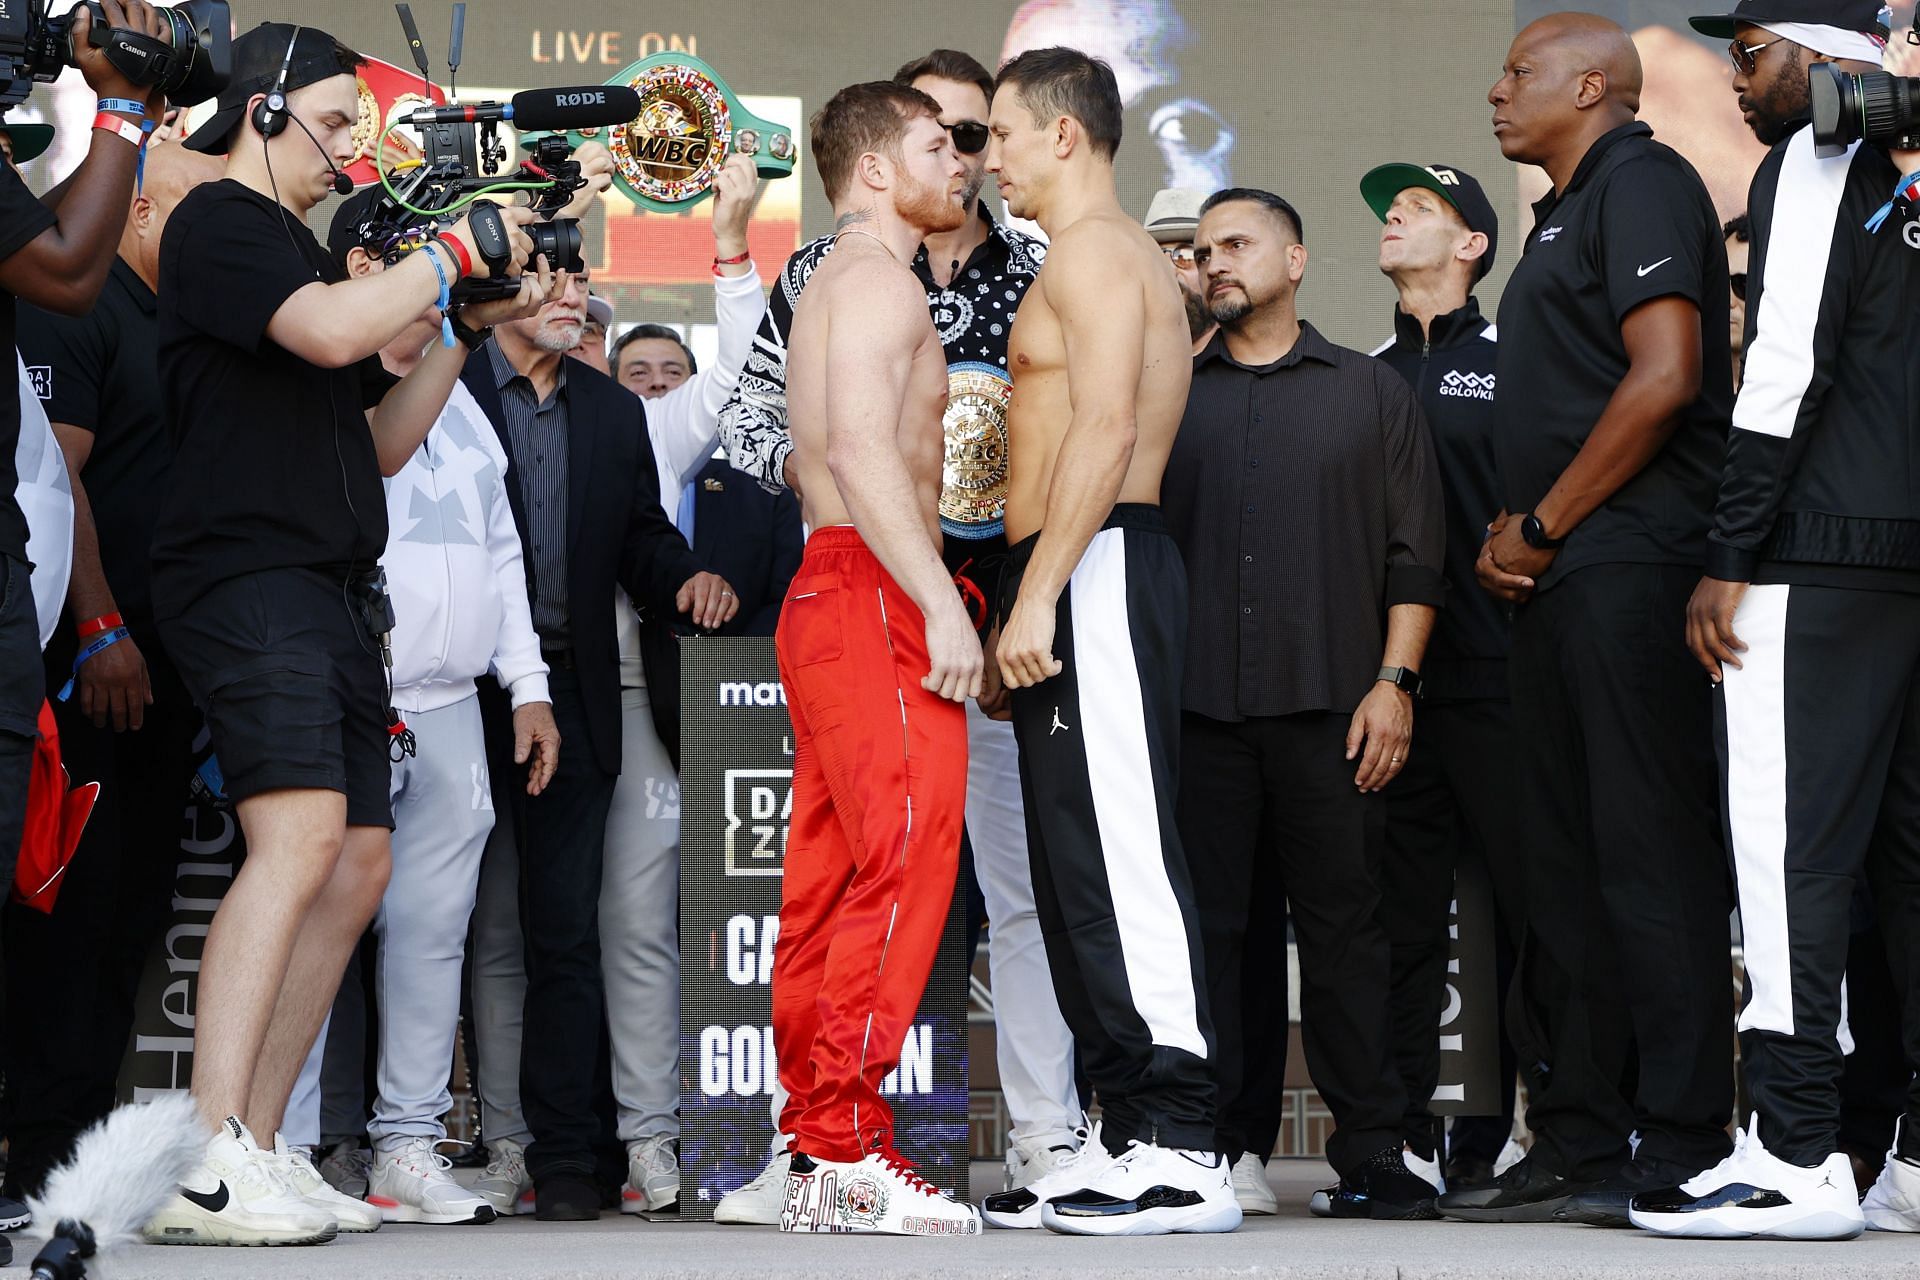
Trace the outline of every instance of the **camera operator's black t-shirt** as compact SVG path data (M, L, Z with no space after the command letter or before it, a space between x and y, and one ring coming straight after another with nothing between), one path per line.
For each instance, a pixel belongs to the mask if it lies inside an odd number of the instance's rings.
M15 460L21 423L17 379L10 376L0 382L0 553L22 561L26 560L27 524L14 496L17 485ZM37 199L10 165L0 164L0 260L9 257L56 223L55 215ZM0 290L0 355L13 356L16 336L15 297Z
M236 576L277 568L312 568L336 579L375 567L387 537L385 497L373 439L363 411L377 404L396 381L373 355L341 370L321 369L272 342L265 330L282 303L307 284L343 280L343 273L304 225L272 201L229 179L200 186L184 199L168 222L161 249L158 301L160 383L176 454L152 550L153 594L157 617L176 617L211 586Z

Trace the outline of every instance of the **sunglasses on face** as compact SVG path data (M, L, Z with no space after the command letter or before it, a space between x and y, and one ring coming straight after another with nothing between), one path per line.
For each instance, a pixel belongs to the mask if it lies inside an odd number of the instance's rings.
M1191 245L1171 245L1163 247L1163 252L1166 256L1177 268L1184 269L1192 268L1197 261L1195 248Z
M1742 74L1751 75L1757 71L1757 54L1772 45L1783 42L1781 38L1750 46L1741 44L1737 39L1728 45L1728 53L1734 65Z
M974 121L963 121L943 126L951 136L955 150L961 154L970 155L978 154L986 148L989 138L989 131L987 125Z
M1747 297L1747 286L1748 274L1744 272L1730 273L1729 280L1730 286L1733 296L1744 303Z

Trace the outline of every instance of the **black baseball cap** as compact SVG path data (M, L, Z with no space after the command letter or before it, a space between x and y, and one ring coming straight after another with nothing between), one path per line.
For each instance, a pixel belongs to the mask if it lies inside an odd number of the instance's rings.
M1790 22L1841 28L1875 36L1883 43L1890 36L1889 27L1882 17L1886 11L1882 0L1740 0L1732 13L1691 17L1688 21L1696 31L1713 38L1733 39L1737 26L1744 24L1757 25L1770 22Z
M1445 164L1422 166L1404 163L1391 163L1374 168L1362 178L1360 186L1363 199L1384 223L1394 200L1400 192L1410 187L1424 188L1438 194L1458 211L1470 230L1487 236L1487 249L1479 261L1479 278L1483 279L1492 267L1498 243L1498 218L1480 183L1471 175L1456 166Z
M225 155L229 140L244 118L248 101L254 95L271 91L279 80L282 66L286 65L285 92L290 92L352 71L336 39L318 28L265 22L236 38L231 45L232 73L225 89L217 96L215 113L182 142L189 149L212 155Z

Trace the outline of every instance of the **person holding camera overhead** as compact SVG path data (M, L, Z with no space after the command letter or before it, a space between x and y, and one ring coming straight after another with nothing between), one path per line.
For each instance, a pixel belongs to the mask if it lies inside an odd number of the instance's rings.
M1881 113L1845 112L1836 138L1819 108L1824 90L1891 91L1891 78L1877 72L1889 33L1876 0L1743 0L1732 13L1691 19L1704 35L1731 40L1732 84L1755 137L1772 148L1751 183L1746 361L1701 577L1687 611L1687 642L1715 686L1716 738L1741 916L1748 994L1738 1022L1750 1117L1731 1157L1674 1192L1634 1202L1634 1224L1667 1235L1845 1239L1870 1229L1920 1232L1920 1140L1911 1093L1883 1170L1862 1205L1840 1138L1843 1054L1851 1052L1845 986L1856 881L1871 889L1893 973L1912 981L1920 907L1920 491L1915 487L1920 393L1913 376L1920 279L1910 175L1920 164L1896 150L1914 118L1889 111L1886 135L1861 137L1861 122ZM1909 1047L1918 1029L1910 994L1903 1019ZM1868 1000L1862 1020L1887 1016Z
M183 202L162 241L158 301L160 383L177 454L152 553L154 606L164 644L203 713L249 850L206 938L198 993L193 1092L213 1134L203 1163L145 1229L150 1241L185 1244L326 1242L340 1229L377 1228L379 1211L331 1191L303 1159L260 1149L252 1137L277 1131L297 1072L324 1019L344 966L380 901L390 867L390 753L411 750L411 738L391 711L380 658L392 613L376 571L388 532L381 476L401 470L442 411L468 352L438 345L402 380L385 372L375 355L463 276L516 275L528 259L530 210L481 206L387 272L351 282L306 226L307 214L330 192L351 189L339 168L352 158L359 55L318 29L267 23L233 41L231 78L212 117L183 144L227 159L225 180L203 185ZM464 323L477 328L529 312L563 281L539 263L514 296L465 309Z

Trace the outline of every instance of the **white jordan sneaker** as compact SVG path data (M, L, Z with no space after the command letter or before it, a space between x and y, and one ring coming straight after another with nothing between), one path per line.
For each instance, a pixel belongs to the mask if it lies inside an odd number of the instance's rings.
M781 1151L774 1156L760 1174L748 1183L724 1196L716 1205L713 1220L716 1224L778 1226L782 1220L791 1156L790 1151Z
M1084 1235L1143 1235L1226 1232L1238 1229L1244 1216L1233 1192L1231 1168L1221 1153L1173 1149L1135 1141L1082 1190L1049 1198L1041 1208L1042 1224L1056 1233Z
M863 1233L920 1236L968 1236L982 1232L980 1213L970 1204L951 1199L923 1179L904 1158L891 1150L871 1153L856 1163L816 1161L801 1153L790 1158L780 1230L791 1233Z
M432 1138L421 1136L407 1139L397 1147L376 1151L370 1182L369 1200L386 1222L449 1225L490 1223L496 1219L496 1207L484 1196L457 1183L450 1173L451 1161L436 1151Z
M337 1220L296 1193L283 1173L281 1161L258 1147L248 1129L235 1117L227 1118L209 1142L203 1164L184 1180L179 1191L147 1224L142 1234L149 1243L189 1245L286 1245L319 1244L331 1241L338 1230Z
M533 1184L526 1167L524 1149L521 1144L511 1139L498 1139L487 1143L491 1159L481 1177L475 1181L473 1190L490 1204L499 1215L532 1214L536 1208Z
M622 1190L621 1213L631 1215L677 1210L680 1181L675 1139L670 1135L656 1135L628 1143L629 1178Z
M981 1206L982 1217L987 1224L1001 1229L1039 1229L1042 1225L1042 1208L1047 1199L1083 1190L1112 1163L1114 1158L1105 1147L1096 1123L1076 1151L1060 1158L1044 1176L1007 1191L986 1197Z
M1903 1115L1897 1125L1894 1143L1889 1149L1885 1166L1863 1201L1861 1207L1868 1230L1895 1232L1920 1232L1920 1166L1898 1156L1900 1128L1906 1122Z
M1088 1140L1089 1129L1082 1126L1063 1136L1066 1141L1050 1142L1043 1138L1037 1143L1009 1138L1005 1150L1003 1191L1013 1191L1023 1188L1045 1176L1064 1161L1071 1161Z
M1278 1213L1278 1201L1268 1176L1266 1164L1255 1152L1246 1152L1234 1164L1232 1170L1232 1185L1234 1196L1244 1215L1273 1215Z
M1662 1235L1699 1238L1736 1238L1763 1237L1803 1240L1842 1240L1860 1236L1866 1224L1847 1154L1832 1152L1819 1166L1807 1167L1787 1163L1768 1152L1757 1134L1757 1112L1743 1138L1724 1161L1673 1189L1635 1196L1628 1213L1634 1226Z
M317 1170L303 1150L288 1147L282 1136L276 1133L274 1150L262 1155L279 1163L283 1176L295 1193L321 1211L331 1214L336 1220L340 1231L347 1233L366 1233L378 1230L383 1220L379 1209L358 1198L346 1194L332 1186Z

